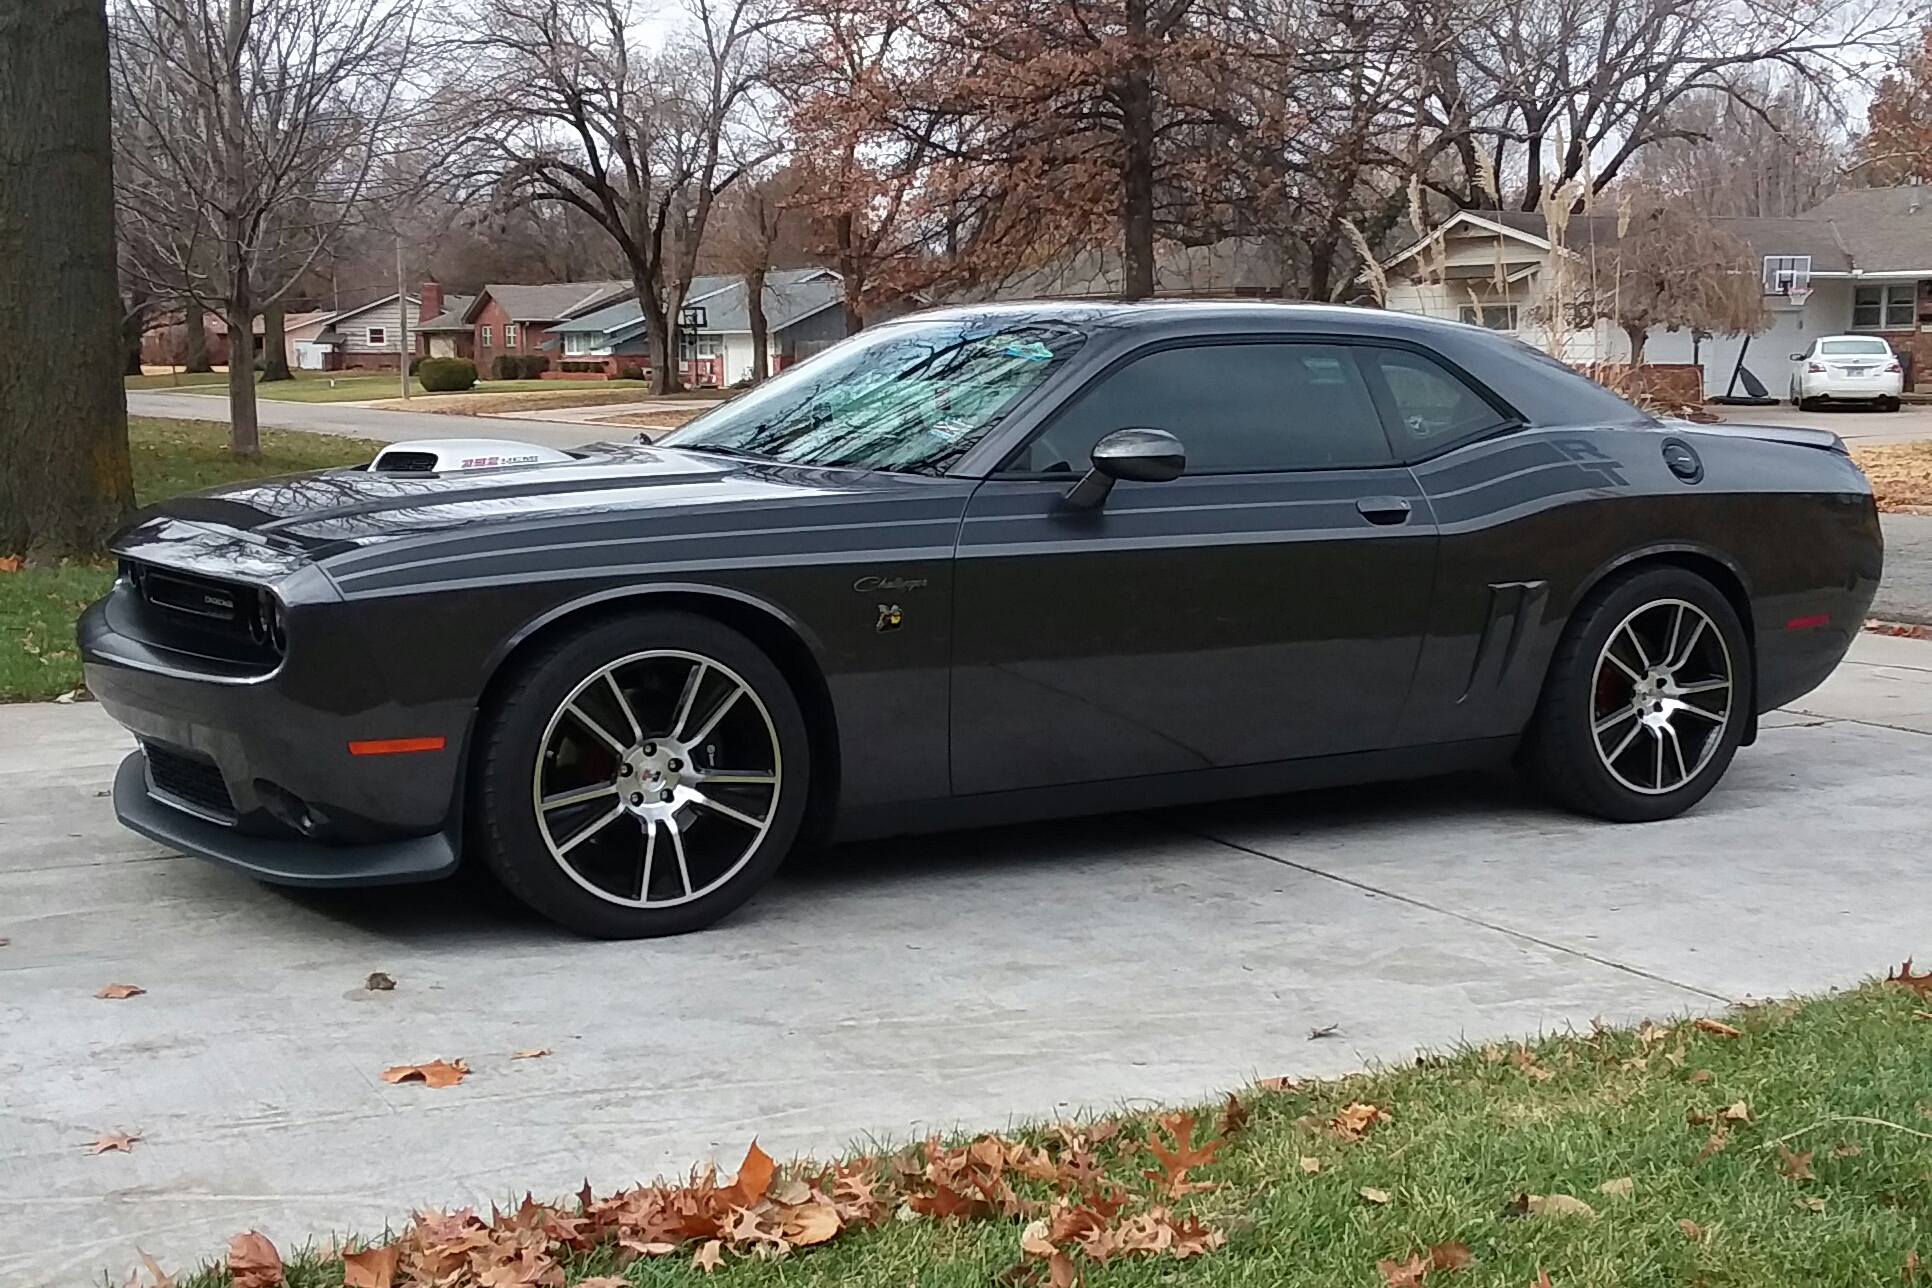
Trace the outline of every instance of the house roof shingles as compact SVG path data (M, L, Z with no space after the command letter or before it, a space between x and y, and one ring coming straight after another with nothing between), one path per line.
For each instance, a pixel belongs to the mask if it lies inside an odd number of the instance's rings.
M512 321L520 323L546 323L568 318L613 300L633 289L631 282L619 280L526 285L518 284L488 284L465 312L466 318L474 322L474 312L485 296L494 299Z
M467 332L471 325L464 317L477 297L472 295L446 295L444 299L443 312L430 318L421 320L416 327L417 332Z
M767 327L775 333L838 302L842 297L842 280L825 269L774 270L767 277L764 293ZM705 313L704 333L749 332L749 312L743 278L735 275L702 275L693 280L685 306L702 308ZM621 341L643 331L642 309L633 297L567 318L548 329L554 334L569 333L602 334Z

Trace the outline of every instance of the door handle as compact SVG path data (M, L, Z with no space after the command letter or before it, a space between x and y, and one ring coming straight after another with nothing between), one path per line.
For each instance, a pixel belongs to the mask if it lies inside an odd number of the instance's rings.
M1406 521L1411 512L1410 502L1403 498L1395 496L1371 496L1356 501L1356 509L1372 523L1383 525L1399 524Z

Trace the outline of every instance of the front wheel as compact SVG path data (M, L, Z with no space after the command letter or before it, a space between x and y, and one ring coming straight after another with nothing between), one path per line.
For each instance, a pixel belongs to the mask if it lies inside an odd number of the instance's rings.
M1573 618L1559 646L1525 747L1529 767L1553 797L1574 809L1615 821L1649 821L1676 816L1700 801L1724 774L1744 734L1753 688L1748 640L1732 604L1709 582L1684 568L1656 567L1628 575L1596 593Z
M738 907L774 872L798 833L808 792L810 751L802 713L781 672L755 644L713 620L678 612L642 612L605 621L546 647L526 662L495 707L481 745L477 797L485 859L507 887L531 907L574 931L599 938L632 938L680 933L708 926Z

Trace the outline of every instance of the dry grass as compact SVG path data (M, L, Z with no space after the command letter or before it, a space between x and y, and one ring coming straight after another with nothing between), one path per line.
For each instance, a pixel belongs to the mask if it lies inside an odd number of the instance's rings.
M1880 511L1897 513L1932 514L1932 441L1854 447L1850 454L1872 483Z
M683 425L706 409L702 407L693 407L628 413L599 418L597 424L627 425L658 429L673 429Z
M610 404L656 401L664 395L653 395L646 385L616 384L600 381L581 384L555 382L556 388L530 392L443 394L428 398L392 399L370 403L373 407L463 415L489 415L512 411L530 411Z

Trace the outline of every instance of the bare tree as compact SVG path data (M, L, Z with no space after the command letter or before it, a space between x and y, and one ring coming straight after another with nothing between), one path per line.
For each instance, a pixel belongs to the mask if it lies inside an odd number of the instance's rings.
M764 305L766 282L789 226L803 222L795 206L799 183L797 173L782 169L776 173L741 183L723 199L706 245L706 258L721 270L739 275L745 290L753 352L751 379L755 385L769 377L768 326Z
M1706 95L1684 101L1669 115L1673 136L1636 157L1628 175L1648 189L1679 196L1693 209L1706 216L1787 217L1798 215L1828 196L1841 181L1849 153L1840 96L1826 94L1806 80L1746 74L1736 94Z
M105 26L100 0L0 0L0 213L0 303L14 331L0 353L0 551L41 559L96 551L132 504L119 331L122 309L116 288Z
M258 455L253 328L256 312L282 298L341 228L365 194L388 135L399 83L411 54L414 0L120 0L113 14L116 92L123 113L139 127L121 143L119 185L125 225L144 240L194 310L204 304L221 309L228 325L231 452Z
M689 0L675 36L655 51L640 38L639 19L628 0L480 0L475 35L466 42L476 57L440 99L441 110L463 125L460 165L473 181L491 188L499 205L542 204L571 206L596 223L623 253L643 313L655 391L682 388L677 360L679 316L697 267L699 248L719 196L776 150L749 126L770 30L778 20L764 0Z
M1749 246L1675 201L1628 189L1617 217L1615 242L1596 248L1589 306L1596 315L1622 328L1629 342L1631 367L1643 366L1646 336L1652 329L1690 330L1713 334L1752 334L1762 330L1766 321L1758 262Z

